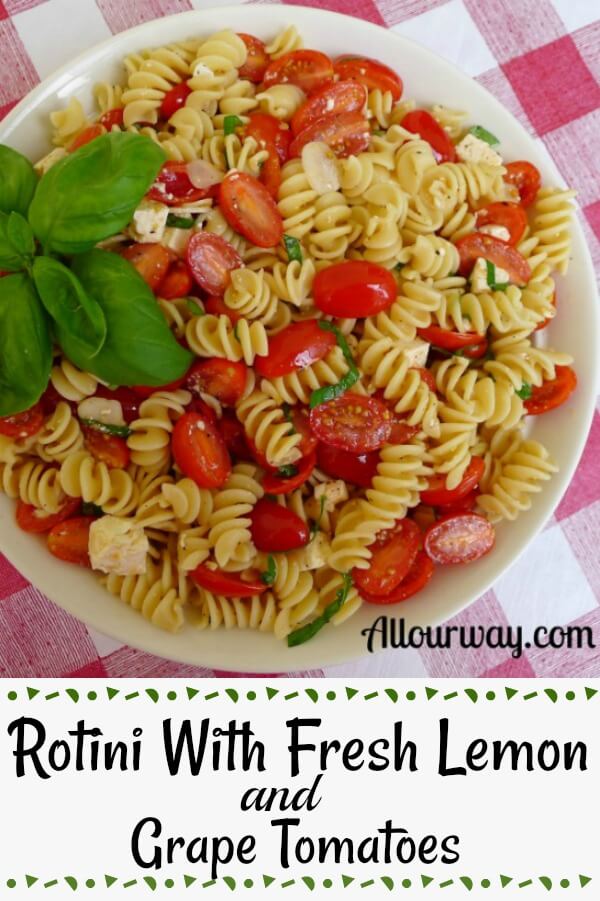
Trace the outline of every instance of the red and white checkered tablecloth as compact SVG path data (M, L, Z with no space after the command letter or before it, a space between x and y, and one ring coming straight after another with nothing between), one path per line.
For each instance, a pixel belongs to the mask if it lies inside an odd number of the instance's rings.
M500 99L536 139L541 149L553 158L565 180L578 191L581 219L596 267L600 272L600 170L596 163L600 141L600 8L596 0L300 0L295 4L338 11L371 21L412 38L459 65ZM585 454L574 479L550 523L521 560L497 582L493 589L452 622L458 624L523 626L526 639L537 625L579 624L592 627L600 645L600 414L597 410ZM0 677L103 676L109 677L206 676L214 673L166 661L121 645L87 628L47 600L0 555ZM117 32L162 15L214 6L217 0L0 0L0 119L40 80L74 55ZM387 651L364 660L305 675L347 676L584 677L600 676L600 650L572 651L530 651L518 661L505 650L482 649L475 651Z

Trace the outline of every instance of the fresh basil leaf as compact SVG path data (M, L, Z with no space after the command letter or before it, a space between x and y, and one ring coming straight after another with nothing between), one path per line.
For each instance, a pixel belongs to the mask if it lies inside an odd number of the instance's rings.
M194 221L192 217L179 216L173 213L169 213L167 216L166 225L169 227L184 229L191 229L194 225Z
M486 280L489 287L493 290L505 291L510 286L510 282L497 283L495 280L496 278L496 268L494 264L488 260L486 260Z
M83 502L81 506L81 512L83 516L90 516L99 517L104 515L102 508L95 504L90 502Z
M302 248L298 239L284 233L283 239L289 261L297 261L301 263L303 262Z
M205 311L202 308L199 302L189 297L186 302L186 306L191 313L196 316L201 316L205 315Z
M89 427L105 434L125 438L129 437L132 433L131 429L125 425L117 425L109 423L105 423L99 420L82 418L80 422Z
M294 647L306 642L315 636L333 617L341 608L347 599L349 593L352 586L352 581L351 574L347 572L342 575L343 580L342 585L336 594L335 598L324 610L322 614L310 623L296 630L287 636L287 641L288 647Z
M159 386L167 384L183 376L191 364L194 357L177 343L151 290L130 263L118 255L97 249L73 258L72 270L89 296L97 301L104 313L107 325L106 340L100 351L92 358L81 353L78 343L69 341L63 348L68 358L80 368L91 372L107 383L125 386L138 385Z
M360 379L360 372L355 362L345 337L337 327L327 320L319 320L318 324L321 329L332 332L335 336L339 346L349 367L348 373L336 384L323 387L312 392L309 403L311 409L321 404L332 400L342 395L354 385Z
M407 264L403 262L399 262L394 266L394 270L400 272Z
M267 570L261 573L260 578L263 583L267 585L272 585L276 581L277 575L277 568L275 560L273 556L269 554L267 562Z
M24 156L6 145L0 145L0 171L3 175L0 179L0 211L7 213L14 211L26 216L38 182L37 176L30 161Z
M90 359L97 355L106 340L107 325L104 313L98 302L88 295L75 275L64 264L50 257L40 256L35 259L33 267L33 275L36 287L45 308L53 321L57 341L68 355L78 348L77 352Z
M237 321L234 325L233 332L234 336L239 343L240 341L240 337L239 333L238 328L239 323Z
M491 146L498 145L500 142L498 138L482 126L474 125L467 131L475 137L486 142Z
M39 183L29 210L29 220L34 232L46 250L67 254L81 253L91 249L99 242L120 232L130 221L137 206L152 184L165 158L163 150L147 137L130 133L112 132L97 138L60 161L45 174Z
M287 464L278 468L277 475L281 478L290 478L298 474L298 468L293 464Z
M35 242L30 228L25 218L15 211L8 214L0 212L0 269L11 272L19 271L29 266L35 251Z
M48 384L52 361L52 348L47 319L32 282L27 274L19 273L0 278L0 416L7 416L27 410L38 401Z
M527 400L531 398L532 394L532 386L528 382L524 381L521 386L515 393L523 400Z
M225 136L235 133L235 129L243 125L242 119L236 115L226 115L223 122L224 128L224 132Z

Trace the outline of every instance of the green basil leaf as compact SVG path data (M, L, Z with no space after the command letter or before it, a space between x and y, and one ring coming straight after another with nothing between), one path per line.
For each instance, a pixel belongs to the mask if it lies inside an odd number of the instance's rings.
M485 128L479 125L474 125L467 131L475 137L486 142L491 146L499 144L499 139Z
M332 618L341 608L345 602L352 586L352 579L350 573L347 572L343 574L343 582L334 599L325 609L322 614L310 623L296 630L287 636L287 641L288 647L293 647L305 643L316 635Z
M8 416L26 410L38 401L48 384L52 361L52 348L47 319L31 280L26 274L20 273L0 278L0 416Z
M194 225L194 221L192 217L179 216L173 213L169 213L167 217L166 224L169 227L184 229L191 229Z
M6 271L15 272L23 269L30 265L35 249L35 242L30 228L25 218L15 211L8 214L0 212L0 268Z
M83 502L81 506L81 512L83 516L89 516L100 517L104 515L102 508L95 504L90 502Z
M236 115L226 115L224 118L224 132L225 136L235 133L235 129L243 125L242 119Z
M192 298L188 298L186 302L187 309L195 316L204 316L205 312L198 301L197 301Z
M88 370L107 383L125 386L137 385L158 386L167 384L183 376L191 364L194 357L177 343L151 290L130 263L118 255L97 249L73 258L72 270L87 294L98 302L104 313L107 325L106 340L100 351L92 358L81 353L79 345L69 339L62 347L68 358L80 368Z
M343 353L345 359L349 366L349 371L339 382L333 385L329 385L313 391L310 397L309 405L311 409L321 404L335 399L343 394L351 388L360 379L360 372L355 362L346 340L344 336L338 328L330 322L325 320L319 320L318 324L321 329L332 332L336 336L336 340Z
M486 280L489 287L493 290L505 291L510 286L510 282L497 283L495 280L496 276L496 268L494 264L488 260L486 260Z
M277 476L281 478L290 478L298 474L298 468L293 464L285 464L278 468L277 472Z
M3 175L0 179L0 211L7 213L14 211L26 216L38 182L37 176L30 161L24 156L6 145L0 145L0 171Z
M105 423L99 420L82 418L81 417L80 422L89 427L105 434L125 438L129 437L132 433L131 429L125 425L116 425L109 423Z
M302 248L298 239L286 234L283 237L284 243L289 261L297 261L301 263L303 262Z
M34 232L46 250L67 254L81 253L91 249L99 242L120 232L130 221L136 208L152 184L165 158L161 148L145 136L129 133L113 132L104 135L85 145L59 162L46 173L39 183L29 210L29 220Z
M78 348L77 352L90 359L97 355L106 340L107 326L103 310L99 303L87 294L76 276L64 265L58 261L49 257L40 256L35 259L33 267L33 275L35 284L43 304L54 323L54 329L58 343L65 349L69 347L72 354L74 346Z
M267 562L267 570L261 573L260 578L263 583L267 585L272 585L276 581L277 575L277 569L276 562L273 556L269 554Z
M532 385L524 380L521 386L515 393L523 400L531 399L532 393Z

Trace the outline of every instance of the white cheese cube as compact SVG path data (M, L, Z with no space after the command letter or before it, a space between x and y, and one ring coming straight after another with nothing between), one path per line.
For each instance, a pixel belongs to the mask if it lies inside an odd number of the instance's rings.
M88 549L92 568L107 573L113 573L119 575L142 575L146 569L146 560L149 549L149 542L143 528L132 520L106 515L93 521L90 528Z
M94 420L106 425L121 426L126 426L121 403L117 400L98 397L91 397L85 399L79 403L77 412L80 419L86 420Z
M63 147L57 147L37 162L34 165L34 169L38 175L42 176L57 163L63 159L68 155L67 150Z
M166 205L152 201L143 200L133 214L133 219L130 229L131 234L134 239L141 243L159 243L163 237L170 208Z
M297 558L300 571L306 571L319 569L326 564L330 554L331 548L329 539L325 533L318 531L308 545L299 552Z
M491 290L487 277L487 261L483 258L478 258L471 273L470 278L471 289L475 294ZM493 281L496 284L502 284L510 281L509 273L499 267L494 266Z
M509 241L510 237L510 231L505 227L500 225L488 224L478 228L478 231L487 234L504 241Z
M426 366L430 344L427 342L416 340L411 342L403 349L403 353L411 368L422 368Z
M456 146L456 152L459 159L464 162L475 163L482 163L494 166L501 166L503 161L501 156L486 142L476 137L472 134L467 134Z
M332 513L335 509L336 505L345 501L349 498L347 487L346 483L342 480L332 480L317 485L314 490L314 494L319 512L321 508L321 498L324 498L323 507L323 512L328 513Z

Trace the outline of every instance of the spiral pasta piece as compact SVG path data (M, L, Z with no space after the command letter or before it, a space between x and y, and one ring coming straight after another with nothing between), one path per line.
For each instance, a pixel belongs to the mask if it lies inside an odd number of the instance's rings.
M251 464L236 464L224 487L215 496L213 511L208 521L209 531L208 540L220 569L239 570L247 568L256 554L250 532L251 520L248 516L256 502L263 496L264 492L257 478L257 468Z
M137 611L155 626L171 633L179 632L184 623L183 601L178 595L173 576L173 565L167 550L158 563L148 558L145 574L124 576L111 574L101 579L107 590L133 609Z
M208 315L191 318L186 327L186 338L190 347L195 354L201 357L220 357L233 361L243 360L250 367L257 356L266 356L268 352L268 339L264 325L258 321L250 323L245 319L240 319L234 326L227 315L221 314L220 316Z
M537 441L523 440L504 459L498 471L485 492L478 497L478 506L493 523L503 519L514 520L520 512L526 511L531 507L532 495L541 491L544 484L558 468L552 460L546 448Z
M281 300L291 304L300 309L310 306L311 300L312 286L316 272L315 263L308 257L301 262L295 260L286 264L280 261L275 262L272 267L272 272L264 273L273 294Z
M194 607L191 612L191 619L196 628L214 630L221 627L228 629L249 629L261 632L274 633L277 610L275 599L270 592L248 598L229 598L211 593L200 588L198 600L194 602Z
M285 54L300 49L304 46L303 40L295 25L290 25L277 34L275 38L266 44L266 51L272 59L277 59Z
M59 476L59 471L57 467L51 466L32 458L24 458L15 455L0 463L0 487L7 496L33 506L45 514L49 515L57 512L66 497Z
M136 522L143 527L158 528L164 530L178 530L182 525L189 526L193 524L207 525L214 506L212 494L209 490L200 488L192 479L183 478L173 483L170 478L161 480L157 493L144 492L145 498L141 497L135 516Z
M59 363L53 366L51 373L51 382L56 391L64 398L69 401L78 402L92 395L96 392L98 381L96 377L89 373L83 372L63 357Z
M574 208L571 201L576 195L576 191L542 187L538 193L532 212L532 221L531 232L532 236L539 239L540 247L546 254L547 263L561 274L567 274L571 249L571 233L570 229Z
M229 28L213 35L199 46L195 58L190 66L191 77L188 82L191 92L185 104L196 109L210 109L222 99L226 91L237 79L237 70L246 63L247 55L246 46L241 38Z
M80 497L85 503L92 503L100 507L104 513L125 516L133 512L138 504L139 490L129 473L123 470L109 469L103 462L97 461L86 451L78 451L67 458L62 464L60 470L60 483L65 494L71 497Z
M300 160L294 159L285 163L282 169L282 180L279 190L278 208L283 220L284 232L288 235L302 240L313 228L316 213L315 202L318 196L316 191L312 188Z
M267 88L256 94L256 100L259 104L259 108L264 112L286 122L290 121L295 113L304 102L306 97L303 91L297 86L290 84L281 83Z
M158 391L142 402L139 409L139 417L130 424L131 433L127 440L132 462L137 465L156 469L168 462L170 453L170 435L173 430L175 421L183 415L186 406L191 400L191 395L187 390Z
M236 410L238 418L244 426L247 435L253 442L260 453L264 454L269 465L278 467L296 462L301 456L298 446L301 440L301 436L295 432L290 433L290 425L276 402L263 391L257 390L237 404Z
M506 335L492 342L491 349L494 359L487 361L482 368L497 381L506 381L512 384L516 390L520 390L524 382L534 386L540 386L544 380L553 380L556 376L556 366L569 366L573 361L569 354L534 346L527 336L527 332L523 331Z
M230 284L225 292L224 299L225 305L247 320L255 320L268 325L277 317L279 301L276 295L272 294L270 287L269 280L265 278L264 270L255 271L247 268L232 270Z

